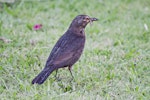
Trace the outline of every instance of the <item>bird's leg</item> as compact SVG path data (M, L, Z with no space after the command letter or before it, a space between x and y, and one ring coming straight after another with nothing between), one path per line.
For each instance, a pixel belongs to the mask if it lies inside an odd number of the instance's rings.
M74 77L71 70L72 66L69 66L68 68L72 77L72 79L73 81Z
M59 76L57 78L58 69L56 69L55 80L60 81Z
M54 77L55 77L55 80L60 81L62 80L58 77L60 76L57 76L58 70L59 69L56 69L56 73Z
M55 78L57 78L57 74L58 70L57 68L56 71Z

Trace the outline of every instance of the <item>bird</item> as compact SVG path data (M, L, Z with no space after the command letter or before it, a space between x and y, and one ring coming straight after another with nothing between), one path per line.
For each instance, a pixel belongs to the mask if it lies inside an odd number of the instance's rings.
M61 68L68 67L69 70L71 74L71 75L73 79L72 70L71 72L72 67L79 59L83 51L85 43L86 38L85 33L85 28L89 22L90 23L92 24L93 21L97 21L99 19L95 18L92 18L87 15L77 15L72 21L68 29L59 39L56 43L51 52L46 62L44 69L32 80L32 84L39 84L39 85L44 83L44 82L53 71L56 71L56 77L58 69Z

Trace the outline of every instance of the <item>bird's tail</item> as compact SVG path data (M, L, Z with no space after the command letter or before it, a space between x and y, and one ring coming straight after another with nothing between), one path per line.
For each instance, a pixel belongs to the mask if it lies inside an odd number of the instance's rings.
M54 70L55 69L50 68L46 68L44 69L32 80L32 84L42 84Z

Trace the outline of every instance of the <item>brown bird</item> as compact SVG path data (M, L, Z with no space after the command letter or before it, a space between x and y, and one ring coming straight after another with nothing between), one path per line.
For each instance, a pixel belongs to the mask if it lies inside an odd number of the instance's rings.
M90 18L89 16L85 15L79 15L75 17L70 25L70 26L67 31L66 31L64 35L62 35L55 45L50 54L47 61L44 69L33 79L32 84L38 83L36 84L42 84L55 69L56 71L56 75L59 68L69 67L68 68L73 78L73 76L71 70L72 66L77 62L81 55L84 48L85 40L85 28L88 23L93 23L91 22L99 20L96 18Z

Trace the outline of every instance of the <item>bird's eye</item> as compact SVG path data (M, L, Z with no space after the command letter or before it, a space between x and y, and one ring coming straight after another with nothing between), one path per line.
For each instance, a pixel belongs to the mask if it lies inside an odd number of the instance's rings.
M89 18L86 18L86 20L89 20Z
M84 21L88 21L90 19L86 17L83 18Z
M90 18L85 17L82 19L87 20Z

